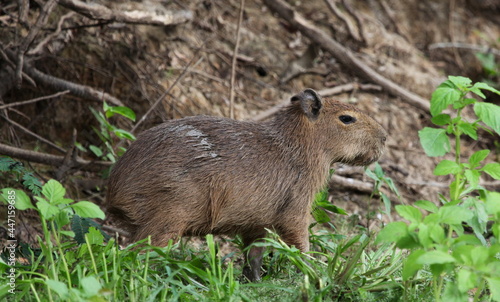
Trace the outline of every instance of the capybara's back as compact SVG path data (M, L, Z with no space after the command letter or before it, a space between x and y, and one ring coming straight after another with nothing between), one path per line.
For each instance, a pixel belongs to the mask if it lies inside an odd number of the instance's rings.
M290 105L275 116L273 120L262 122L238 121L224 118L197 116L167 122L143 132L112 169L108 184L107 209L131 235L131 240L136 241L151 235L153 244L166 245L170 239L176 239L184 235L226 234L230 235L241 234L246 246L266 235L265 228L273 229L288 243L304 251L308 251L308 222L310 206L315 194L325 183L330 165L336 161L357 165L366 165L378 159L385 145L386 131L372 119L351 106L331 100L323 101L313 90L308 89L292 98ZM261 251L256 248L251 250L249 257L251 269L245 273L252 281L259 278Z

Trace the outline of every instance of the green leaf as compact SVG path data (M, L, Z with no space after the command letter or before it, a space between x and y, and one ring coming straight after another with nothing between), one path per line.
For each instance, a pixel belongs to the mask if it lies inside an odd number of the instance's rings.
M103 155L103 151L98 147L94 145L90 145L89 148L97 157L101 157Z
M407 236L408 232L408 228L407 224L401 221L397 221L399 222L394 222L390 223L383 228L378 234L375 242L378 243L388 243L395 242L402 238L403 237Z
M422 221L422 213L416 208L412 206L400 205L396 205L395 208L399 215L408 220L411 222L418 223Z
M488 163L481 169L480 170L485 172L495 179L498 180L500 180L500 164L498 163Z
M419 200L414 203L415 207L416 206L427 211L434 213L438 211L438 207L435 204L430 201L424 200Z
M478 151L471 155L470 159L469 157L470 168L473 169L479 166L480 162L482 161L489 155L490 151L491 150L485 149L487 150L482 150Z
M423 254L417 259L417 263L425 265L435 264L439 264L452 263L456 261L454 257L451 255L442 251L434 250L435 251L430 251Z
M71 222L71 228L73 232L74 230L75 235L74 239L78 242L76 243L82 244L86 242L85 239L85 234L89 232L89 227L99 228L99 224L89 218L83 218L78 215L73 215Z
M440 244L446 239L444 229L438 224L433 224L429 226L429 235L432 240L437 243Z
M493 277L487 278L489 277L485 277L488 283L492 298L497 301L500 301L500 277Z
M459 88L463 90L467 89L471 86L472 82L472 80L466 77L458 76L448 76L448 80L458 87Z
M446 284L445 288L441 296L441 301L452 302L460 302L469 301L467 292L463 292L460 290L456 280L452 280L454 281L448 280Z
M486 195L486 199L485 204L487 213L493 215L495 215L500 214L500 193L498 192L487 192Z
M98 280L93 276L88 276L81 279L80 283L82 287L84 295L88 298L98 295L99 291L103 288L102 287Z
M406 281L413 277L423 266L423 265L417 262L417 259L425 253L425 251L420 249L416 250L414 250L404 261L402 272L403 281Z
M90 227L85 235L87 238L89 244L94 245L102 245L104 241L104 237L101 232L102 231L98 230L94 227Z
M450 142L445 129L438 129L426 127L418 132L421 144L426 154L431 157L442 156L449 152L451 148Z
M65 188L57 181L53 179L50 179L42 188L42 194L48 199L49 203L56 203L60 200L63 199L66 192Z
M440 208L439 207L438 214L440 218L440 222L453 225L454 224L460 224L469 220L472 216L473 215L471 211L465 208L458 206L444 206Z
M461 169L460 165L453 161L449 160L442 160L436 167L434 171L434 175L441 175L456 174L460 173L462 169Z
M492 128L496 133L500 135L500 106L490 103L481 102L477 102L474 106L474 110L476 115L488 126Z
M131 133L122 129L116 129L113 131L116 136L120 138L131 140L133 141L136 140L136 137Z
M36 205L39 210L41 215L46 219L50 219L59 213L60 209L56 206L46 201L45 199L35 196L36 199L39 200L36 204Z
M115 114L119 114L133 121L137 120L136 119L136 115L135 112L131 109L127 107L121 106L108 106L103 109L106 113L106 117L108 118L114 115Z
M473 139L477 141L478 137L476 129L472 124L465 122L460 122L457 126L457 127L459 130Z
M10 188L4 188L6 189L2 189L2 191L1 195L5 201L7 203L12 204L12 202L16 209L21 210L32 209L36 209L32 204L30 199L26 193L24 191Z
M478 82L472 87L474 88L478 88L480 89L489 91L497 94L500 95L500 91L483 82Z
M316 207L312 212L312 214L314 218L317 223L326 223L330 221L330 218L324 210L320 208Z
M81 201L76 203L71 205L71 206L74 210L76 214L82 217L93 218L97 218L104 219L105 215L103 211L95 204L91 202L87 201Z
M69 291L67 286L64 282L49 279L45 281L45 282L49 288L58 294L60 298L64 298L67 297Z
M452 123L450 115L446 114L439 114L433 117L432 116L431 122L435 124L435 125L442 126Z
M439 114L447 107L460 99L461 93L459 89L449 80L448 80L439 85L438 87L433 93L431 97L431 101L430 110L432 116L435 116Z
M480 172L476 170L466 170L465 173L464 173L467 180L468 181L471 188L477 188L479 184L480 176Z

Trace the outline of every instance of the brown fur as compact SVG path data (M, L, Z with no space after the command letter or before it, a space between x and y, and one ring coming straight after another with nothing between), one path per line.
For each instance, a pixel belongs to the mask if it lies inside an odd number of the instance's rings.
M386 133L378 123L352 106L331 100L324 101L312 90L308 89L292 98L291 104L268 122L238 121L219 117L198 116L169 121L143 132L113 168L109 179L107 199L108 212L120 220L123 227L132 234L131 240L136 241L151 235L155 245L166 245L169 240L185 235L226 234L230 235L241 234L246 246L266 235L265 228L274 229L287 244L294 245L304 252L309 250L308 232L309 214L312 199L325 183L331 163L340 162L356 165L367 165L378 159L385 145ZM251 280L259 279L262 249L253 247L249 253L250 270L245 273ZM354 123L345 124L339 118L342 114L357 118Z

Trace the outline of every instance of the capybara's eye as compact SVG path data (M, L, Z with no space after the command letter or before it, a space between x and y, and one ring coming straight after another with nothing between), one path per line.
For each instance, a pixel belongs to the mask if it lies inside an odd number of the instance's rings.
M344 123L345 124L350 124L356 122L356 118L349 115L342 115L340 116L339 117L340 121Z

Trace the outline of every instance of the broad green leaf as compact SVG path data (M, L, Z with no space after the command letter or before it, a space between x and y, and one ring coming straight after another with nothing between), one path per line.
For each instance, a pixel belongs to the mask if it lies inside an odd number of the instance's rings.
M425 251L420 249L416 250L414 250L404 261L402 272L403 281L406 281L414 276L423 266L423 265L417 262L417 259L425 253Z
M36 199L39 200L36 204L36 205L39 210L41 215L46 219L50 219L59 213L60 209L56 206L47 202L47 201L42 198L35 196Z
M85 234L90 245L102 245L104 241L104 237L101 232L94 227L90 227L88 230L88 233Z
M443 243L443 242L446 238L444 229L438 224L433 224L429 226L429 235L431 239L435 242L439 244Z
M452 302L461 302L468 301L468 295L466 291L464 292L460 290L456 280L447 280L445 288L441 296L441 301Z
M480 89L489 91L497 94L500 95L500 91L483 82L478 82L473 85L474 88L478 88Z
M93 276L86 276L81 279L80 282L81 285L85 296L89 298L97 295L101 289L102 287L98 280Z
M438 211L438 207L433 203L431 201L425 200L419 200L415 202L414 205L429 212L430 212L434 213Z
M117 137L134 141L136 138L133 134L125 130L121 129L115 129L114 132Z
M493 215L500 214L500 193L498 192L488 192L487 191L485 204L487 213Z
M486 277L485 279L487 280L491 294L492 298L496 301L500 301L500 277L489 277L491 278Z
M65 188L57 181L53 179L50 179L42 188L42 194L48 199L49 203L52 203L57 202L62 199L63 199L66 192Z
M433 93L431 97L431 101L430 110L432 116L435 116L439 114L447 107L457 101L458 101L461 96L461 92L459 90L451 81L447 80L440 85L438 87Z
M457 125L457 126L459 130L473 139L477 141L478 137L476 129L472 124L466 122L462 122Z
M426 249L430 248L433 242L430 236L429 231L429 227L425 224L422 223L418 225L419 230L417 234L420 244Z
M434 175L441 175L456 174L460 173L462 169L461 168L456 162L449 160L442 160L436 167L434 171Z
M451 148L450 142L445 129L439 129L426 127L418 132L421 144L426 154L431 157L442 156L449 152Z
M438 214L442 223L451 224L460 224L467 221L471 218L473 214L468 209L458 206L444 206L440 208L439 207Z
M439 114L431 118L432 123L439 126L443 126L451 123L451 119L450 115L446 114Z
M103 151L98 147L94 145L90 145L89 148L97 157L101 157L103 155Z
M3 188L1 195L3 199L4 198L6 203L14 205L16 209L21 210L31 209L35 209L35 208L31 202L30 198L28 196L24 191L10 188L5 188L4 190Z
M105 215L103 211L95 204L91 202L87 201L81 201L76 203L71 205L71 206L74 210L76 214L82 217L93 218L97 218L104 219Z
M456 261L456 259L451 255L442 251L434 250L435 251L430 251L423 254L417 259L417 263L425 265L435 264L439 264L452 263Z
M492 128L496 133L500 135L500 106L490 103L481 102L477 102L474 106L474 110L476 115L488 126Z
M466 77L458 76L448 76L448 80L458 87L459 88L463 90L467 89L471 86L472 82L472 80Z
M422 221L422 214L419 209L416 208L412 206L400 205L396 205L395 208L399 215L408 220L411 222L418 223Z
M399 222L394 222L390 223L383 228L378 234L375 242L378 243L390 243L398 241L401 237L407 236L408 232L408 228L407 224L401 221L397 221Z
M480 170L485 172L495 179L498 180L500 180L500 164L498 163L488 163L481 169Z
M476 170L466 170L465 173L464 172L466 178L469 183L470 187L474 189L475 187L476 189L479 184L480 176L480 172Z
M58 294L60 298L64 298L67 297L69 290L68 292L68 288L66 284L60 281L58 281L49 279L45 281L45 282L49 288Z
M491 150L486 149L484 150L482 150L478 151L471 155L470 159L469 157L470 168L472 169L478 167L481 161L482 161L489 155L490 151Z

